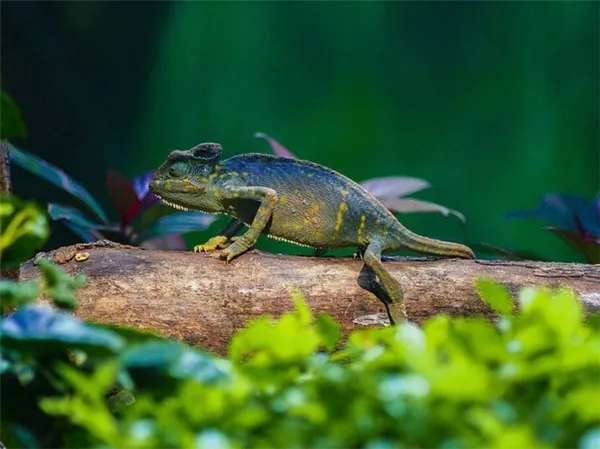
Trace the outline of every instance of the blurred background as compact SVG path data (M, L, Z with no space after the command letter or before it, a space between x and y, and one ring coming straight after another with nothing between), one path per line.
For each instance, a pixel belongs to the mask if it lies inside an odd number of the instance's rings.
M29 135L13 143L57 165L82 183L104 206L110 202L105 186L108 169L116 169L128 176L158 167L172 149L184 149L204 141L222 142L227 157L243 152L271 152L266 142L252 137L255 132L266 132L302 158L329 166L358 181L381 176L421 177L434 186L413 196L463 212L467 223L437 214L401 215L403 223L419 234L471 244L481 242L521 251L532 251L555 260L579 260L577 254L534 221L504 219L509 211L536 208L544 194L553 192L574 193L593 200L599 189L599 65L599 2L587 2L27 2L5 1L1 3L2 87L19 106ZM71 196L16 167L13 171L14 191L23 198L76 204ZM55 223L49 247L76 242L75 234ZM261 239L260 249L301 254L304 249ZM226 223L222 218L208 230L185 238L199 244Z

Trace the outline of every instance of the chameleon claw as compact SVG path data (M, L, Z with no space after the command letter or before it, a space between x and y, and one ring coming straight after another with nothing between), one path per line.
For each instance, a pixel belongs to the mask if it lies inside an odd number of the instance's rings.
M247 251L248 248L242 244L243 240L239 239L230 245L220 253L220 257L226 260L228 264L231 260Z
M227 242L228 238L225 236L215 236L207 241L206 243L199 245L194 246L194 253L201 252L207 252L214 251L218 248L225 248L229 246Z

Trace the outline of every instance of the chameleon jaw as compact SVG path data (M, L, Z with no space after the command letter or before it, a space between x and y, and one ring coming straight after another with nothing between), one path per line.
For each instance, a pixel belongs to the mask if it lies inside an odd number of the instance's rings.
M164 199L160 196L156 194L154 195L158 197L161 202L169 206L178 210L184 211L188 211L190 209L188 208L175 203L168 201Z

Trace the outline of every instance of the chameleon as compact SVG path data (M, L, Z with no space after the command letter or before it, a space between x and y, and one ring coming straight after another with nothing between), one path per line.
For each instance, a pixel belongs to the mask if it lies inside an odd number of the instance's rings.
M199 144L188 150L173 150L155 173L149 186L151 191L164 203L179 210L197 210L213 214L225 214L232 218L224 230L203 244L194 246L194 252L221 250L220 257L228 262L252 248L261 234L277 239L323 251L334 248L357 247L367 270L377 278L366 289L375 294L385 306L391 324L407 320L403 290L400 284L389 272L382 261L382 252L405 248L422 253L471 259L475 257L473 251L465 245L428 238L414 233L401 224L393 214L362 186L334 170L310 161L257 153L245 153L221 160L222 145L209 142ZM247 229L245 233L235 236L245 225Z

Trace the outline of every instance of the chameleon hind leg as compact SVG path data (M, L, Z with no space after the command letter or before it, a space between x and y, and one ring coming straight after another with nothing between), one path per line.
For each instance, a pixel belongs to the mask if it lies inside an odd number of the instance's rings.
M400 284L389 272L384 266L381 260L382 251L386 248L381 240L375 240L369 243L364 253L363 259L365 263L374 273L377 277L381 285L383 291L378 294L377 289L370 290L384 303L389 317L392 324L406 321L407 317L405 307L404 296L402 288Z
M194 252L199 252L206 251L204 252L214 251L219 248L220 249L226 248L229 244L229 242L234 240L233 236L245 225L242 222L234 218L228 224L218 235L211 238L203 244L198 245L194 246Z

